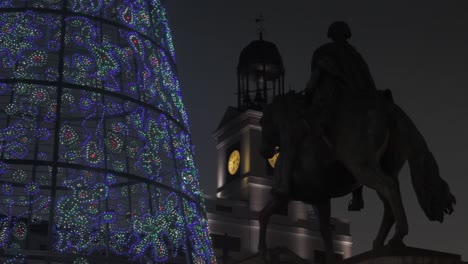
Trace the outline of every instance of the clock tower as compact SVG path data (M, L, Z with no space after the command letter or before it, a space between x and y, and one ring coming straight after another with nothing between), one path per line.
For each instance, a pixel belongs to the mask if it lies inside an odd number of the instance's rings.
M266 161L259 153L261 138L261 128L259 123L264 105L272 101L273 97L284 92L284 69L281 56L276 45L261 38L252 42L246 47L241 52L237 69L238 88L237 93L238 107L228 107L218 127L213 135L217 143L218 158L217 179L217 198L254 202L263 207L262 199L250 199L253 194L252 191L257 194L270 191L264 187L270 184L274 163ZM269 194L261 195L267 198Z
M267 160L260 155L261 133L260 121L263 107L272 101L275 95L284 94L284 79L285 71L281 56L275 44L264 40L261 33L260 38L252 42L242 50L237 68L237 107L229 106L213 134L216 141L217 155L216 170L217 192L215 197L207 197L206 202L210 229L214 248L220 262L238 263L257 252L259 227L258 214L271 197L270 192L272 183L275 160ZM268 247L284 247L297 257L320 263L323 257L323 246L316 219L310 206L300 202L291 202L287 214L272 216L267 234ZM338 254L348 258L351 254L351 238L349 234L349 223L339 219L332 219L335 230L335 247Z

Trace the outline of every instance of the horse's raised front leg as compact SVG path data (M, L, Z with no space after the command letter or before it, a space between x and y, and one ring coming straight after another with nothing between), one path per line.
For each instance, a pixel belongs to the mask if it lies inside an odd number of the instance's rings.
M266 233L269 220L271 216L281 210L286 210L287 213L288 200L280 198L277 196L273 196L273 200L272 198L259 213L259 219L260 229L259 236L258 249L260 253L264 253L267 249L266 238Z
M364 206L363 193L363 187L362 185L357 188L358 189L353 190L352 195L352 199L349 203L348 207L348 211L358 211L362 210Z
M330 221L331 213L331 209L330 200L313 205L315 211L318 216L319 220L319 224L320 230L324 243L325 250L326 256L326 263L331 264L336 262L334 251L332 233Z
M373 249L376 249L384 246L385 239L386 239L391 229L395 222L395 219L390 206L389 204L382 195L378 193L379 197L383 203L384 205L384 211L379 231L373 243Z

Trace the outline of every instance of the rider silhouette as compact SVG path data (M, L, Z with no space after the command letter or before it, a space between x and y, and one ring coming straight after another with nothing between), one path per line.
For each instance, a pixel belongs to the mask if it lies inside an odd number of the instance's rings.
M312 107L315 114L314 118L322 127L326 127L328 122L330 121L328 116L334 100L340 93L339 89L345 89L352 92L363 102L371 102L376 93L376 88L368 67L364 60L354 47L346 41L352 36L349 26L345 22L339 21L331 24L328 31L328 37L334 41L327 43L318 48L313 54L311 66L311 77L306 87L305 92L308 107Z
M359 100L362 105L370 105L376 100L371 100L376 96L377 90L375 84L366 62L353 46L346 41L352 36L349 26L345 22L339 21L331 24L328 30L328 36L332 41L321 46L314 52L311 65L311 77L305 90L306 102L306 112L312 115L310 120L312 127L316 128L322 136L326 139L327 135L327 128L330 124L331 120L330 112L334 106L335 99L344 91L354 95L353 100ZM362 187L353 192L353 200L351 201L348 209L353 211L360 210L363 206Z

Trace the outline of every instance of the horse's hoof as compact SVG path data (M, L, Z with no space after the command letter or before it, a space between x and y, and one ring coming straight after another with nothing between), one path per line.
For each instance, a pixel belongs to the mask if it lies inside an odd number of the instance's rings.
M387 245L388 247L395 248L399 248L404 247L406 246L403 241L402 239L397 239L391 238L393 239L390 239Z
M374 241L373 244L373 248L374 252L376 250L378 250L384 247L384 243L382 242L378 242Z
M267 250L266 246L258 246L258 254L263 255L265 255L267 251Z
M332 258L326 258L326 264L336 264L338 262L336 258L334 257L330 257Z
M258 249L258 255L260 256L264 263L270 263L271 258L270 257L267 249L265 248L261 249Z
M361 211L364 207L364 202L363 200L359 200L351 199L348 205L348 211Z

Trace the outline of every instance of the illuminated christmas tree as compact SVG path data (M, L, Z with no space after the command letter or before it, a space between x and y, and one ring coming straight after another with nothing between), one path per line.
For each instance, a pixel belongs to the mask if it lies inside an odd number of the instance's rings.
M32 259L44 263L56 262L77 263L151 263L167 261L189 263L215 263L208 232L202 196L198 183L198 173L195 166L187 118L175 69L175 56L165 11L159 0L3 0L0 3L0 261L7 263L25 263Z

